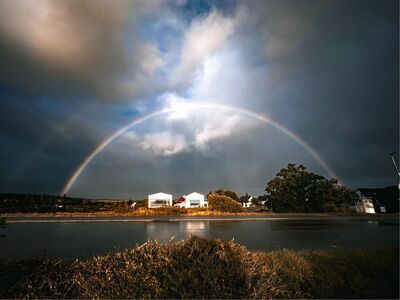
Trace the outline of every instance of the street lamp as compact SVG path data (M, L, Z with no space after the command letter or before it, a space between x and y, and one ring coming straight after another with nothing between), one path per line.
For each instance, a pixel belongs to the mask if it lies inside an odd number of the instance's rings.
M399 168L396 163L396 161L394 157L394 154L398 153L398 151L393 151L395 152L390 153L391 158L395 168L399 177L399 183L398 187L400 191L400 173Z

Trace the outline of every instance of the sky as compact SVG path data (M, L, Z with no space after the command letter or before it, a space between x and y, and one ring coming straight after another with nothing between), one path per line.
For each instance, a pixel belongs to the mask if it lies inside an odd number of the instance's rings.
M242 194L262 195L267 182L289 163L303 164L309 170L329 178L334 177L349 188L397 186L398 177L388 154L399 149L399 1L326 1L322 0L200 1L181 0L169 1L59 0L2 0L0 8L0 192L61 194L93 198L125 198L140 199L151 193L162 191L178 196L195 191L203 193L219 188L232 189Z

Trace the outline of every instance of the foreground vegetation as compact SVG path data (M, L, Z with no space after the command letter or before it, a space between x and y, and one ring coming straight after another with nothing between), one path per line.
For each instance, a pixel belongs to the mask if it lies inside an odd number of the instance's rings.
M271 252L259 252L251 251L236 243L192 237L190 240L160 244L156 242L150 242L126 251L93 258L87 260L35 259L0 263L0 298L398 298L399 262L398 249L362 250L298 251L283 250Z

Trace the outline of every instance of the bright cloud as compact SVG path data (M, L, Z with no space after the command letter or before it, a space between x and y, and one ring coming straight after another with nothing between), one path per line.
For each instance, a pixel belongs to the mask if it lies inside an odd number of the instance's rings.
M174 134L168 131L161 132L149 133L141 137L131 132L125 134L125 141L144 150L153 152L158 155L162 155L167 156L176 154L183 151L187 148L187 144L186 140L184 136L180 134Z
M163 104L164 108L172 109L172 113L168 114L167 119L170 121L183 120L188 119L189 115L191 109L189 104L188 106L189 100L172 93L167 93L161 97Z
M181 52L181 59L176 71L176 76L178 80L182 79L195 69L207 56L222 48L227 39L234 33L234 21L232 18L228 18L221 15L215 10L214 10L205 18L193 21L190 27L185 34L183 45Z
M143 134L130 132L125 135L125 140L131 144L144 150L149 151L158 155L163 155L167 156L176 154L184 151L188 152L197 151L203 154L207 154L211 145L227 138L237 137L247 133L261 124L254 120L247 118L239 113L230 111L229 106L225 107L227 108L215 106L208 107L206 102L195 102L191 99L183 98L173 94L165 94L162 98L164 104L163 108L172 109L165 119L157 120L158 126L160 123L165 130Z
M235 115L229 116L225 118L210 118L206 120L200 129L196 130L194 140L194 146L198 149L202 151L208 150L208 146L210 142L229 136L240 126L241 117L236 114Z

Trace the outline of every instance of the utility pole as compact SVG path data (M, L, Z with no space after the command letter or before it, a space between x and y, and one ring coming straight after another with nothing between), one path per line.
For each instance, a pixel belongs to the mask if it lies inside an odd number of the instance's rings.
M399 152L397 151L393 151L395 152L390 153L391 158L395 168L399 177L399 183L398 187L400 191L400 173L399 168L394 157L395 154Z

